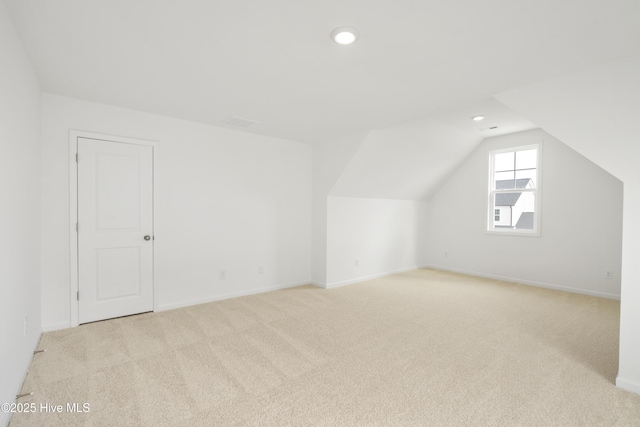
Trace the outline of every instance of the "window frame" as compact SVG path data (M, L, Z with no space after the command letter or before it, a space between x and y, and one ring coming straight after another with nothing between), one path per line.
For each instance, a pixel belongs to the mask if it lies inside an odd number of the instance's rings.
M489 150L488 155L489 164L488 167L488 183L487 187L488 191L486 217L485 233L499 235L540 237L541 233L541 210L542 188L542 142L536 142L536 143L505 148ZM536 162L536 184L534 188L530 189L519 189L515 191L513 189L495 190L495 182L494 159L497 154L530 150L537 149ZM500 193L512 193L515 192L529 192L534 194L534 220L533 229L497 228L493 226L494 213L496 208L494 205L495 194Z

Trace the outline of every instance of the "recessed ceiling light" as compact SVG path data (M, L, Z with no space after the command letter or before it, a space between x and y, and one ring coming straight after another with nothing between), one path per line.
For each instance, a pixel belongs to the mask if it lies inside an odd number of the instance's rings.
M477 115L472 117L472 120L477 121L481 121L486 117L482 115Z
M343 45L348 45L353 43L357 40L359 35L359 31L352 27L338 27L331 32L331 38L337 43Z

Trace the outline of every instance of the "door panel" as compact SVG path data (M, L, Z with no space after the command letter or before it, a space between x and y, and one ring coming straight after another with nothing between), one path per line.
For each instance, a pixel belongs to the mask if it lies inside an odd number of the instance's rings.
M145 240L145 236L153 236L153 147L83 138L78 138L78 210L79 322L83 323L153 310L153 239Z
M118 230L122 231L127 230L134 231L140 229L140 196L139 157L132 155L125 156L99 152L97 156L96 184L97 208L97 229L103 231Z
M141 271L140 247L115 247L117 248L96 249L96 282L97 292L96 299L98 302L116 298L135 296L139 296L141 292L139 279Z

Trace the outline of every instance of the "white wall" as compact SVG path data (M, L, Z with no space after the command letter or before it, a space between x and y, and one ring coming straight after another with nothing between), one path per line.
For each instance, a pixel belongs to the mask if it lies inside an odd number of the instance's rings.
M420 235L424 229L425 202L406 200L374 199L339 197L330 196L328 200L327 269L327 287L329 288L402 271L414 270L423 263L425 239Z
M637 124L640 113L640 55L622 61L604 65L499 95L498 100L534 121L544 129L622 180L624 184L624 209L621 302L620 347L620 359L617 385L640 394L640 263L640 186L640 129Z
M617 179L564 144L542 131L536 130L486 139L429 201L427 234L428 248L428 265L483 276L504 278L509 280L613 298L619 297L622 242L622 183ZM542 141L542 176L541 233L540 237L486 234L489 150L526 145ZM606 270L613 270L613 279L605 279Z
M306 144L241 132L43 93L42 99L43 249L42 254L43 302L43 324L47 330L69 326L69 130L72 129L158 141L156 164L157 201L155 240L156 286L160 310L309 282L311 235L311 147ZM226 270L226 280L219 280L219 270ZM257 274L260 264L264 269L264 274Z
M314 146L313 282L318 285L331 287L414 268L424 263L424 215L419 214L424 208L422 201L452 172L459 163L480 141L479 137L438 121L418 120L411 122L324 142ZM360 259L359 266L355 266L355 257Z
M326 141L313 147L313 172L312 235L312 267L311 272L312 282L316 285L325 287L327 280L327 205L329 193L367 136L368 132L362 132L335 139Z
M40 149L39 138L40 118L39 86L23 48L7 12L5 2L0 2L0 228L0 403L13 402L20 388L41 332L40 311ZM8 424L9 413L0 412L0 425ZM24 317L28 317L28 331L24 333Z

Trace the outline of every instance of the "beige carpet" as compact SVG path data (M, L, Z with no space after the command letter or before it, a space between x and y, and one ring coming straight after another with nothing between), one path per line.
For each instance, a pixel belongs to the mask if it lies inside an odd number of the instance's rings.
M164 312L117 319L44 334L39 345L48 352L35 355L23 391L36 393L18 401L53 404L88 403L91 412L14 414L11 426L92 425L108 426L261 425L268 426L299 425L339 426L343 425L596 426L640 426L640 397L614 387L617 369L619 302L431 270L419 270L330 290L306 286Z

